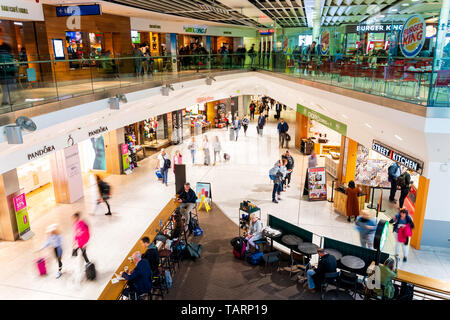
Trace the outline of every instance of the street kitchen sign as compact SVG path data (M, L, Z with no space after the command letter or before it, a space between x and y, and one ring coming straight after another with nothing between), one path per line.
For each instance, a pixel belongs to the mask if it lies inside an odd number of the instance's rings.
M373 150L398 163L406 167L407 168L412 170L421 174L423 170L424 162L392 148L376 140L373 140L372 149Z

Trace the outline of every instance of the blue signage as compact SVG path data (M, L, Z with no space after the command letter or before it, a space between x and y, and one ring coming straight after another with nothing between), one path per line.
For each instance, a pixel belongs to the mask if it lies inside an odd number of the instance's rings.
M78 16L97 15L101 15L101 9L99 4L92 4L94 5L90 5L68 6L60 6L56 7L56 13L58 17L73 16Z

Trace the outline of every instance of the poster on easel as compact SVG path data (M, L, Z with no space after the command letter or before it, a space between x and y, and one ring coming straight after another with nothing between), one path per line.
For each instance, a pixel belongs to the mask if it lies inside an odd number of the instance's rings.
M308 197L310 201L327 200L326 172L325 167L318 167L316 168L308 168Z
M18 228L19 237L24 240L28 240L30 238L34 235L31 231L30 225L27 208L25 193L23 193L18 196L13 198L14 207L15 211L17 224Z
M196 187L196 191L198 207L200 209L204 202L205 204L205 208L206 208L210 207L212 199L211 190L211 185L210 183L202 182L197 182Z

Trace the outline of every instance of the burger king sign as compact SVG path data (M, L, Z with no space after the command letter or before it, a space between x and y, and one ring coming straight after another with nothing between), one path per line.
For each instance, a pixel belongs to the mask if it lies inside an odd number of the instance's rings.
M421 50L425 42L426 36L426 24L424 20L421 15L415 14L408 19L404 24L401 32L400 39L400 48L402 52L405 57L413 57L417 55Z

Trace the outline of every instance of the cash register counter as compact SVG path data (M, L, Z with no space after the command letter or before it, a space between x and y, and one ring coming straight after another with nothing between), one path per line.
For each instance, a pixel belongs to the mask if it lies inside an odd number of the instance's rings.
M339 187L340 188L335 188L334 200L333 204L335 211L342 215L347 216L346 211L347 196L344 189ZM360 210L364 209L365 199L366 195L362 193L358 195L359 208Z

